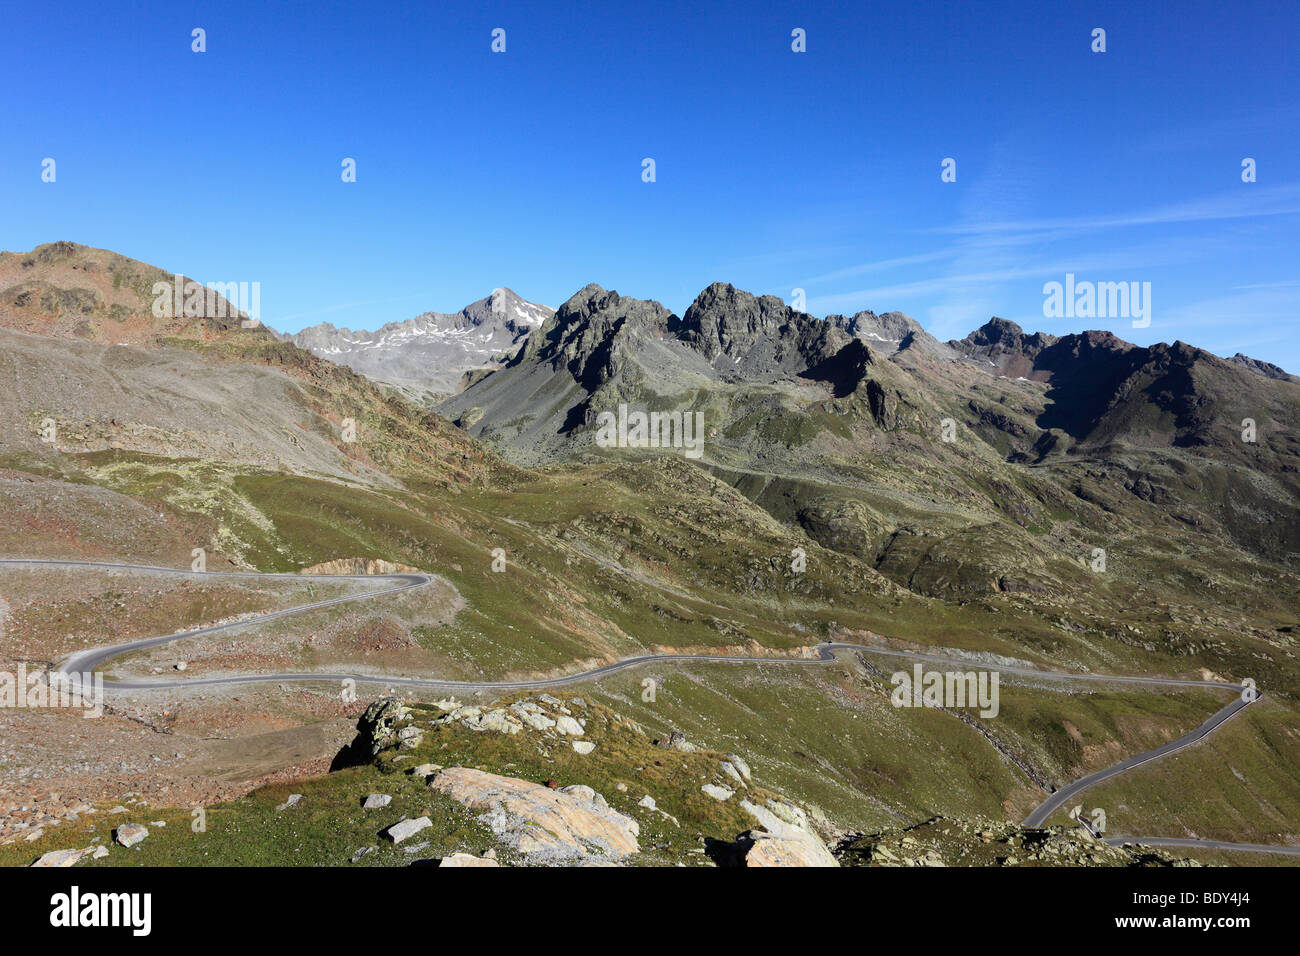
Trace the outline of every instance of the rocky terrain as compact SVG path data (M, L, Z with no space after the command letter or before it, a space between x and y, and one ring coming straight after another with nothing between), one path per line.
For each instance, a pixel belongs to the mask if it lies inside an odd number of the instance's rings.
M842 865L899 867L958 866L1127 866L1164 867L1201 865L1197 861L1173 856L1169 852L1136 844L1112 846L1080 826L1057 826L1040 829L1024 828L993 820L965 820L937 817L911 826L873 834L847 836L836 850Z
M1028 830L1005 823L938 818L869 836L831 834L834 851L806 809L760 786L744 756L709 752L677 734L654 740L634 722L581 697L541 694L480 706L447 699L425 706L385 697L368 706L358 722L358 734L327 777L306 781L272 808L270 790L263 811L285 821L325 812L308 838L336 862L367 865L522 866L704 865L762 867L1017 865L1171 866L1192 864L1159 851L1109 846L1077 827ZM112 865L143 861L140 852L196 852L196 842L212 847L240 836L240 818L256 813L257 796L212 808L225 834L187 833L174 840L166 819L132 822L152 815L134 794L122 805L104 809L86 802L70 809L58 841L66 844L80 823L86 844L39 852L32 866L69 866L84 862ZM373 838L368 842L330 839L329 820L343 805ZM9 854L35 853L15 845Z

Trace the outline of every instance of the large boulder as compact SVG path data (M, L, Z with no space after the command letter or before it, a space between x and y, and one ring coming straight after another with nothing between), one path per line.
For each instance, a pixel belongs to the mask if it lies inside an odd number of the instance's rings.
M442 858L439 863L439 867L498 867L496 860L483 857L478 857L462 852L457 852Z
M417 818L402 820L386 829L383 835L393 843L398 844L433 824L428 816L422 816Z
M45 868L51 867L58 868L64 868L73 866L85 855L92 851L87 849L67 849L50 851L44 854L30 866L34 867Z
M468 808L483 811L479 819L490 827L499 839L523 853L540 859L563 860L593 855L619 860L638 852L639 825L635 820L610 808L602 795L583 785L552 789L542 784L464 767L452 767L439 772L429 783L430 788L447 795Z
M759 822L763 829L750 831L738 841L745 851L743 861L746 867L838 867L838 862L822 842L807 829L779 816L771 809L746 800L741 802L741 807Z

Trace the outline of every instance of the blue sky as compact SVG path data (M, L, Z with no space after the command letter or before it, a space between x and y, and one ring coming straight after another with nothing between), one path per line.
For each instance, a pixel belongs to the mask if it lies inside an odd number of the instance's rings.
M0 126L0 249L21 250L61 238L99 246L207 281L260 281L263 321L289 332L318 321L365 329L430 310L453 311L503 285L553 307L590 281L682 311L713 280L786 298L802 287L811 313L903 310L941 338L960 337L995 314L1056 334L1104 326L1137 343L1182 339L1227 355L1240 350L1300 372L1300 5L1292 2L1043 3L627 4L6 3L0 38L0 73L9 92ZM1151 326L1134 330L1126 319L1047 319L1042 285L1070 272L1081 280L1151 282ZM192 28L207 30L207 53L190 52ZM357 183L341 182L342 158L357 159ZM940 182L943 158L957 160L957 182ZM1242 158L1257 160L1257 182L1241 182ZM44 157L57 160L57 182L40 181ZM506 29L506 53L490 52L494 27ZM807 53L791 52L793 28L806 30ZM1106 29L1106 53L1091 52L1093 28ZM642 182L642 158L655 158L657 182Z

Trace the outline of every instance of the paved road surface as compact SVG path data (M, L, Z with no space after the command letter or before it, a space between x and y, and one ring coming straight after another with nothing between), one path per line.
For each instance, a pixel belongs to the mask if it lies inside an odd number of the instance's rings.
M1236 843L1220 841L1165 837L1111 837L1104 841L1117 847L1127 844L1140 844L1146 846L1199 849L1212 849L1247 852L1256 852L1300 856L1300 847Z

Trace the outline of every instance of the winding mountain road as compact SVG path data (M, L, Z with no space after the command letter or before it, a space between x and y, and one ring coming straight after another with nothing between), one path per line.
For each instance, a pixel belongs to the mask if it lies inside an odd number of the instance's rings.
M686 654L651 654L629 657L597 668L558 677L523 681L475 682L361 674L327 673L273 673L157 681L128 679L105 682L105 691L156 691L256 683L353 681L359 683L463 692L557 688L598 678L655 662L705 662L810 665L834 662L838 651L849 651L966 668L992 666L979 660L840 642L817 644L818 656L807 658ZM325 607L397 594L432 584L440 578L426 573L401 573L385 575L309 575L293 573L225 572L195 572L183 569L104 562L39 559L0 559L0 566L84 568L169 574L198 577L350 581L388 585L361 593L337 597L215 625L75 652L57 664L55 674L92 673L120 655L190 638L253 625ZM1230 690L1240 695L1192 731L1168 743L1085 776L1056 791L1023 820L1024 827L1039 827L1069 800L1098 783L1197 743L1259 698L1258 693L1246 694L1247 686L1228 682L1140 676L1122 676L1045 670L997 664L999 673L1052 681L1150 685ZM1158 837L1115 837L1105 841L1115 845L1134 842L1162 846L1266 852L1300 855L1300 847L1270 846Z
M1023 821L1023 825L1029 827L1040 827L1055 811L1081 792L1101 782L1156 759L1186 748L1202 740L1224 723L1245 709L1256 698L1239 697L1217 712L1197 728L1182 736L1161 746L1126 759L1079 779L1057 791L1039 806Z

